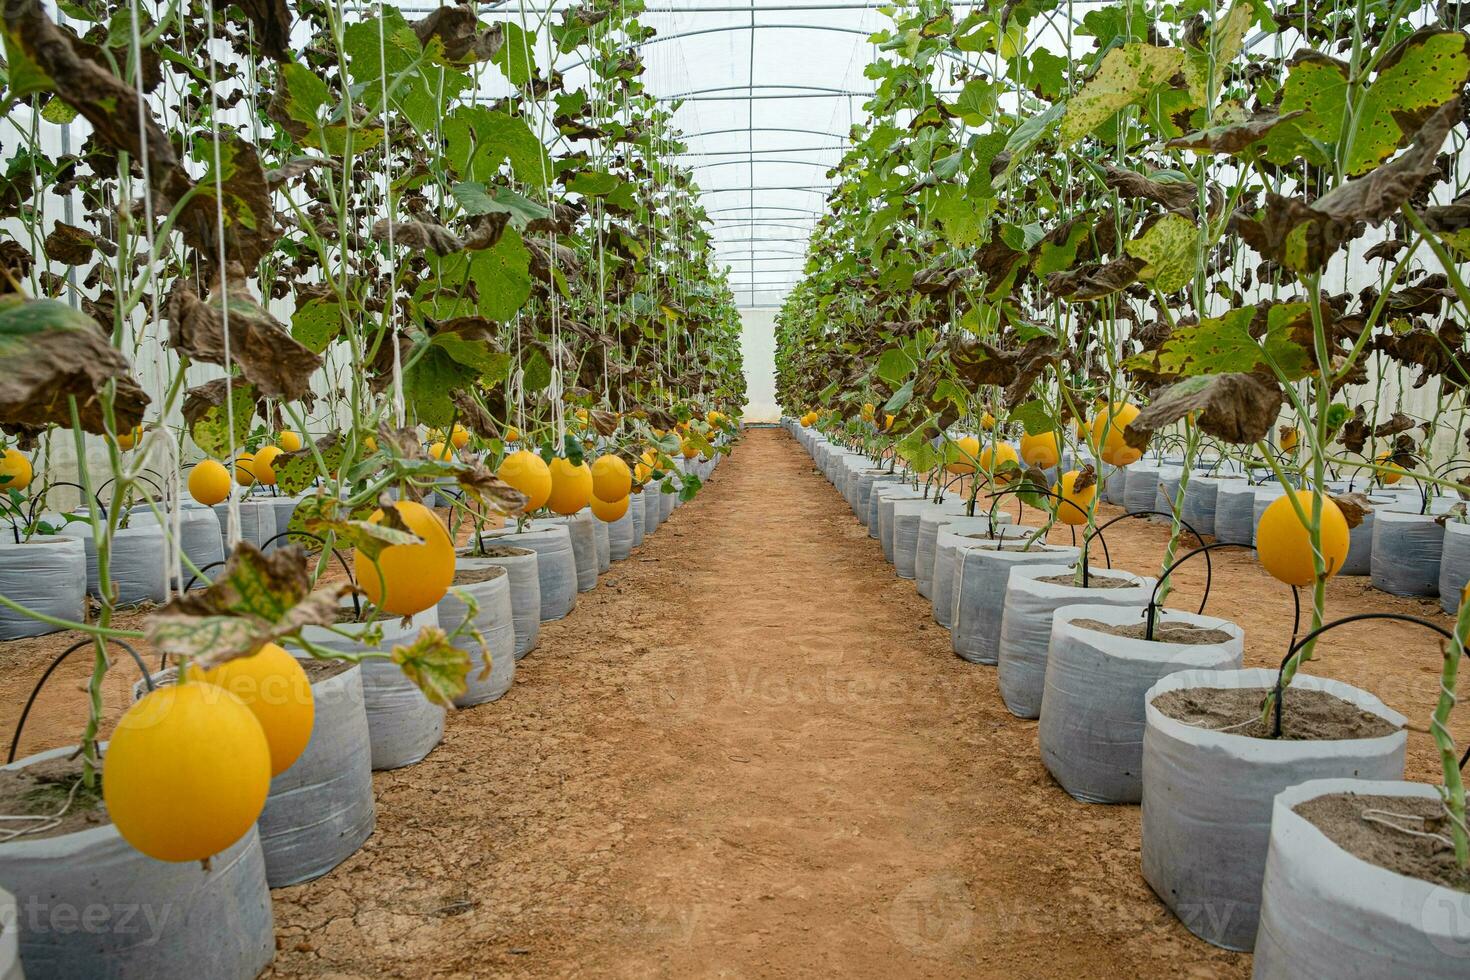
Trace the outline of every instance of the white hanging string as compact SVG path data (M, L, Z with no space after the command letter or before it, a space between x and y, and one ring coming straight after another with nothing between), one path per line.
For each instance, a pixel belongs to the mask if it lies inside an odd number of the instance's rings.
M161 525L167 532L162 558L166 598L171 597L173 584L177 579L181 585L182 556L180 499L182 493L177 438L166 425L167 419L160 418L159 430L149 434L138 454L140 461L151 460L155 445L163 457L161 472L166 473L163 504L165 511ZM129 0L130 51L137 108L136 118L139 146L139 162L142 178L145 228L143 238L149 260L146 274L151 280L152 305L145 315L143 330L156 324L158 308L157 282L153 272L156 267L155 218L152 197L150 153L147 136L146 113L138 7L136 0ZM168 372L163 344L153 344L154 380L161 389Z
M403 428L407 419L403 387L401 356L400 329L396 315L395 289L394 240L395 219L392 196L391 163L391 144L389 122L389 102L388 97L384 7L381 1L378 6L378 32L381 103L380 114L383 130L383 191L384 209L387 222L387 251L378 258L378 277L387 274L390 286L386 300L386 310L392 346L392 384L394 413L397 427Z
M227 279L223 201L223 180L218 123L219 110L216 61L214 54L215 45L213 0L206 0L206 49L210 82L210 130L215 180L218 277L221 290L220 305L223 336L223 353L225 377L225 407L228 453L231 460L236 461L235 420L233 389L233 369L229 317L230 306ZM240 539L240 523L238 481L232 478L226 502L227 514L226 535L227 553Z

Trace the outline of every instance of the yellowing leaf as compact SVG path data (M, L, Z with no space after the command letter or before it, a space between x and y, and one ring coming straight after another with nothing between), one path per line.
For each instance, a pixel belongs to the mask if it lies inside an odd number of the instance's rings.
M1238 2L1206 33L1203 47L1189 50L1184 63L1184 72L1191 97L1197 105L1204 105L1211 95L1218 96L1222 81L1231 63L1239 53L1253 15L1251 4Z
M1125 247L1128 254L1147 263L1138 273L1138 278L1150 282L1162 292L1167 293L1181 289L1189 284L1197 268L1196 255L1200 246L1199 231L1193 222L1177 214L1169 213L1151 225L1143 235L1126 243Z
M1060 126L1059 139L1063 146L1069 145L1111 118L1124 107L1141 103L1156 88L1167 83L1183 67L1184 53L1181 49L1166 48L1144 43L1132 43L1108 52L1096 73L1068 103Z

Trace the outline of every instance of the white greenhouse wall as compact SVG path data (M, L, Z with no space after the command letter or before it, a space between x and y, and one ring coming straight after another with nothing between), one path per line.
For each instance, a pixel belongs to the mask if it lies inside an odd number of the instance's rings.
M744 421L749 422L774 422L779 420L780 413L775 394L775 309L741 309L740 313L742 322L741 349L747 387L747 401L744 408Z

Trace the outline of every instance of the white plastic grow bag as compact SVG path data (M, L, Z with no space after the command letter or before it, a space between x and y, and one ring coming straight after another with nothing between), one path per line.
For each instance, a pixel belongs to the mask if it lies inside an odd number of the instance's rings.
M85 543L76 537L59 535L37 535L27 542L16 544L8 533L0 534L0 594L36 612L74 622L84 622L86 613L87 565ZM11 640L57 632L57 628L7 607L0 607L0 640Z
M1212 536L1215 532L1216 495L1220 482L1218 478L1195 475L1190 480L1185 489L1182 513L1182 519L1201 534Z
M933 619L948 630L950 626L953 604L953 586L957 563L956 551L974 546L988 534L991 526L989 520L985 516L971 517L950 517L936 529L930 595ZM1008 533L997 523L997 535ZM996 514L998 521L1003 516L1008 523L1009 515Z
M1236 669L1242 665L1243 630L1225 620L1173 610L1158 610L1157 624L1182 624L1223 631L1231 637L1222 643L1189 645L1149 641L1114 635L1078 625L1078 620L1128 626L1145 621L1146 608L1099 604L1065 605L1054 612L1040 713L1039 742L1043 762L1062 788L1075 798L1090 803L1136 803L1141 799L1145 692L1163 676L1185 669Z
M632 549L642 546L645 536L643 494L632 494L630 498L628 515L632 524Z
M529 549L537 553L537 569L539 584L539 614L541 622L562 619L575 608L577 593L577 572L569 529L562 525L547 525L532 521L525 530L518 532L513 526L484 532L480 537L486 545L501 544Z
M949 497L941 504L928 499L917 503L901 502L895 506L893 517L894 563L897 576L906 579L916 579L918 570L919 542L923 520L928 517L963 516L966 502L956 497ZM932 547L929 571L932 577Z
M1409 597L1432 596L1438 594L1442 551L1445 535L1444 529L1432 516L1383 510L1375 515L1371 564L1371 580L1375 588L1393 595Z
M1131 515L1154 509L1160 469L1156 466L1146 464L1139 462L1126 468L1126 479L1123 503L1125 510Z
M1470 898L1466 894L1363 861L1342 848L1293 808L1321 796L1341 793L1440 800L1436 787L1422 783L1342 778L1310 780L1279 792L1273 802L1259 926L1254 948L1253 980L1296 980L1307 977L1352 980L1403 977L1419 980L1463 980L1470 972Z
M1214 516L1214 534L1218 541L1247 545L1252 544L1254 539L1254 507L1256 488L1242 481L1225 481L1218 484Z
M118 605L132 605L147 601L162 603L168 598L167 576L165 566L165 537L162 529L154 519L136 522L113 533L110 560L110 577L115 587L115 598ZM91 525L85 522L73 522L62 528L59 534L81 538L87 551L87 575L88 591L93 595L101 597L99 569Z
M1054 546L1039 542L1026 550L1018 550L1031 530L1018 528L1012 538L978 540L973 546L956 550L954 579L950 617L952 650L963 659L973 663L994 665L997 661L1006 587L1012 570L1021 566L1042 564L1053 565L1075 561L1079 550L1069 546Z
M609 525L589 513L592 518L592 522L595 538L598 574L610 570L611 561Z
M1271 740L1196 727L1168 717L1153 702L1168 691L1196 688L1252 689L1264 696L1275 684L1276 670L1256 669L1209 671L1187 670L1162 678L1145 694L1141 858L1144 878L1167 907L1198 937L1227 949L1249 951L1255 943L1273 800L1284 789L1315 778L1344 777L1397 780L1403 776L1406 736L1403 730L1375 738L1343 740ZM1298 673L1292 686L1325 691L1401 727L1406 719L1368 693L1336 681Z
M539 644L540 604L539 555L532 549L501 545L505 549L515 553L492 556L474 555L472 549L461 549L459 562L469 560L477 564L497 565L507 570L515 640L514 653L516 660L521 659Z
M463 708L496 700L509 690L514 680L516 639L509 572L499 564L486 559L460 558L456 560L456 580L464 572L493 573L493 577L476 582L455 583L437 605L439 625L449 634L465 622L469 608L455 593L460 592L472 599L478 607L474 625L485 645L483 652L471 634L462 635L453 642L470 657L471 668L466 678L466 691L454 700L455 707Z
M552 518L542 523L544 527L548 522L564 524L569 534L576 571L577 592L591 591L597 585L600 563L597 549L596 520L589 509L585 508L574 515L563 518Z
M238 502L238 509L240 524L240 539L250 542L258 547L263 547L276 533L275 506L262 498L255 498ZM228 555L231 550L231 543L228 539L228 519L227 502L213 505L221 526L224 551Z
M288 531L293 516L302 499L300 496L284 496L262 497L262 502L269 502L274 510L274 533L276 537ZM290 541L286 538L278 538L268 550L274 551L278 548L289 545Z
M884 494L909 489L906 484L906 477L900 477L875 483L868 496L867 511L865 523L870 537L876 539L880 538L879 511L879 501Z
M933 589L935 580L939 534L942 528L960 532L987 531L990 523L982 512L978 517L965 517L966 502L963 498L956 496L920 515L915 551L915 580L919 594L928 599L934 599ZM1010 515L997 513L997 524L1010 522ZM956 504L952 511L949 506L951 499ZM952 582L952 566L949 570Z
M59 836L39 839L17 838L0 845L0 880L15 899L18 916L13 924L23 967L32 978L136 977L151 980L253 980L274 960L275 946L271 904L260 838L254 828L232 846L211 858L207 871L201 862L162 862L146 856L125 842L111 823ZM72 754L76 747L64 747L18 760L10 769Z
M894 508L901 501L922 502L923 492L906 486L879 489L877 499L877 536L880 542L885 560L891 565L894 561Z
M886 483L900 482L899 476L884 469L869 469L857 474L857 485L853 503L853 510L859 521L865 527L869 525L872 492L876 487Z
M999 689L1006 707L1018 717L1032 719L1040 716L1054 611L1064 606L1082 603L1093 605L1133 606L1146 604L1156 581L1116 569L1089 569L1090 577L1126 581L1134 584L1126 587L1086 588L1040 581L1044 578L1072 575L1076 563L1032 564L1011 570L1005 589L998 644L996 648Z
M365 708L371 741L372 769L377 770L393 769L419 762L442 741L446 710L431 702L403 673L399 666L386 659L373 658L362 661L361 668ZM377 624L382 630L381 650L390 652L393 646L410 644L424 627L438 625L436 609L432 607L415 615L406 627L398 617L381 618ZM361 653L365 648L351 639L317 626L307 626L302 629L302 637L329 649ZM366 624L347 623L336 625L338 630L358 635L368 629Z
M1121 506L1125 503L1128 474L1128 467L1115 467L1109 466L1102 483L1102 497L1105 502L1115 505Z
M1457 614L1461 596L1470 577L1470 524L1452 521L1445 524L1438 586L1441 608L1452 616Z
M635 544L635 521L636 513L631 503L622 516L606 526L609 562L627 560Z
M660 492L656 484L650 483L644 487L643 492L639 495L643 509L645 537L658 529L662 519L662 509Z
M315 710L312 734L302 754L288 770L273 778L259 828L270 888L284 887L319 878L356 852L375 828L375 805L372 784L371 742L360 666L354 667L311 684Z

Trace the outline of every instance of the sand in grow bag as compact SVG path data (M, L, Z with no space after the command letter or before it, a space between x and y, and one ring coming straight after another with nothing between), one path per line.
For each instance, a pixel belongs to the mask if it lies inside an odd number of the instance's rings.
M1288 740L1330 740L1378 738L1398 731L1389 721L1325 691L1287 687L1282 712L1282 738ZM1260 716L1265 692L1260 689L1195 688L1166 692L1153 701L1154 706L1167 716L1188 725L1214 731L1225 731L1253 738L1271 738L1273 721L1268 718L1264 724Z
M1072 574L1062 574L1043 577L1038 577L1036 581L1042 582L1059 586L1093 589L1108 589L1137 587L1138 583L1130 580L1090 572L1085 586L1079 585Z
M1417 835L1435 833L1448 837L1447 819L1443 805L1438 799L1384 795L1363 795L1347 792L1317 797L1294 806L1293 811L1312 824L1339 847L1361 860L1393 872L1464 892L1470 892L1470 873L1457 866L1452 847L1435 838ZM1384 821L1414 832L1408 833L1387 825Z
M110 824L101 796L100 773L94 791L82 786L72 787L82 779L83 766L80 759L53 758L39 761L20 769L0 769L0 813L38 818L33 825L16 819L6 823L9 831L23 830L33 826L39 829L21 836L16 840L36 840L58 837ZM64 807L66 811L53 826L46 826L47 818L59 813Z
M1074 625L1091 630L1125 638L1169 644L1190 645L1209 645L1229 642L1233 637L1225 631L1198 627L1187 623L1156 622L1152 637L1147 636L1147 622L1143 620L1129 624L1112 624L1094 620L1073 620Z

